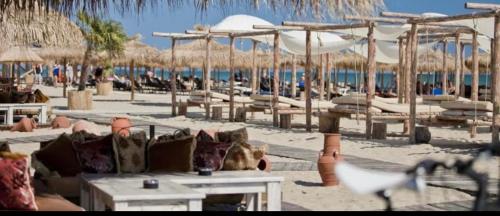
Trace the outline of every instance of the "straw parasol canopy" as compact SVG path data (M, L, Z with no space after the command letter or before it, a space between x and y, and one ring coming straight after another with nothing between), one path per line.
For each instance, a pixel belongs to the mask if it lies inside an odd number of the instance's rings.
M419 56L418 71L425 72L443 72L443 52L441 51L433 50L429 50L428 54L427 56L427 51L423 50L425 51L419 52ZM455 69L455 57L449 54L447 54L447 59L448 65L447 63L448 68L447 69L449 73L451 73L456 70Z
M83 36L78 26L72 22L66 17L58 13L51 11L45 16L41 16L39 11L33 12L34 17L29 19L23 16L29 12L18 10L14 10L12 7L4 13L4 21L0 22L0 38L2 38L2 43L0 43L0 53L13 46L20 46L46 48L56 48L79 47L84 40Z
M159 50L142 42L142 35L138 34L130 38L125 44L125 49L123 54L112 60L113 63L117 65L127 65L133 62L138 66L151 66L149 67L157 66L159 53ZM102 52L98 55L102 58L106 58L107 54L106 52Z
M25 47L13 47L4 52L0 57L0 63L14 63L18 62L27 63L38 63L43 62L43 59L35 53L29 48Z
M491 70L491 55L487 53L480 53L479 56L479 66L480 72L487 72ZM471 57L467 58L465 62L465 63L468 68L472 68L472 55Z
M206 40L194 40L187 43L178 45L176 47L176 67L182 67L201 68L204 66L206 58ZM213 68L225 69L229 68L229 64L230 46L221 44L216 41L212 41L211 48L211 64ZM235 49L235 68L244 68L247 63L245 58L248 58L247 54L239 49ZM161 63L165 66L171 66L171 55L172 49L168 49L163 51L162 51L159 57Z

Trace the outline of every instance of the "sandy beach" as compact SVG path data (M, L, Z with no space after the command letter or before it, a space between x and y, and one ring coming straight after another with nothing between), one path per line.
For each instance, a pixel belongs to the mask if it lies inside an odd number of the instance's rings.
M302 125L305 121L305 116L295 116L292 122L297 126L290 130L277 129L272 127L272 116L258 113L246 123L237 123L208 121L204 120L204 109L194 107L190 107L188 117L170 117L171 103L169 94L137 94L135 102L130 102L130 92L115 92L110 96L94 96L94 111L67 111L67 99L62 97L62 88L38 86L41 90L51 98L50 103L52 107L53 114L68 114L73 113L105 116L110 118L122 115L130 117L134 121L147 121L162 125L186 128L190 128L194 131L204 129L213 129L226 130L246 127L248 131L250 140L270 144L314 151L319 152L323 147L323 134L318 132L306 133ZM342 137L341 146L341 154L398 164L408 167L425 158L435 158L442 159L450 157L457 157L470 158L477 148L491 140L491 135L486 128L480 128L478 136L471 140L466 128L442 127L430 127L433 137L431 143L418 145L409 145L406 138L399 138L391 137L386 140L367 141L360 137L351 135L364 133L365 121L341 120L341 133L350 134ZM297 205L307 209L318 211L329 210L380 210L384 208L383 202L373 195L356 195L343 185L336 187L325 188L320 186L321 179L317 171L275 171L271 173L284 177L285 181L283 185L283 201ZM470 200L474 198L470 194L453 189L436 187L428 187L424 195L418 195L410 191L396 191L394 198L394 204L397 208L435 203ZM57 135L65 132L70 133L71 129L54 130L50 129L38 129L31 133L15 133L7 131L0 131L0 139L31 137L45 135ZM13 150L28 154L34 151L39 147L39 143L19 143L12 146ZM495 160L488 164L492 178L498 178L498 164ZM402 124L388 124L388 133L402 131ZM270 156L271 162L278 162L297 161L298 159ZM102 134L111 132L110 126L98 125ZM313 118L313 125L318 125L318 118ZM186 100L188 96L178 96L179 100ZM227 119L227 111L223 116Z

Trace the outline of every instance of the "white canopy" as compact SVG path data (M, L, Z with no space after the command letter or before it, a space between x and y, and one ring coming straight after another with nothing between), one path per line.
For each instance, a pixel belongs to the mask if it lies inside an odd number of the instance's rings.
M376 41L376 48L375 61L378 63L395 64L399 64L399 44L395 42L389 41ZM365 42L364 44L357 44L350 48L354 52L363 56L366 58L368 57L368 46ZM431 42L428 44L420 44L418 48L420 50L432 49L438 42Z
M356 43L351 40L345 40L338 35L330 33L320 32L311 32L312 55L316 55L330 53L340 51L351 47ZM291 52L300 55L306 55L306 31L290 31L281 33L281 39L283 43L288 49Z

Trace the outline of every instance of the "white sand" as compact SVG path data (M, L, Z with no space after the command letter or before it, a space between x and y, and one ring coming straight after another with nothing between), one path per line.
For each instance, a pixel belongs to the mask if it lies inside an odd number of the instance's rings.
M408 165L412 165L424 158L471 157L471 147L491 141L491 134L481 128L477 137L470 139L467 129L445 128L430 127L433 137L431 144L413 145L407 145L407 138L390 138L384 141L367 141L363 139L344 136L341 144L342 154ZM204 121L204 109L194 107L190 107L188 117L164 118L141 116L134 116L133 119L140 119L177 127L188 127L194 130L213 128L218 129L232 129L247 127L250 139L267 143L320 151L323 147L323 135L317 132L313 133L306 133L304 129L296 128L290 131L272 128L272 115L255 114L255 118L247 123L236 123ZM315 184L321 182L318 172L274 172L274 174L284 176L286 180L283 187L284 195L284 200L314 210L378 210L383 208L383 203L375 197L370 195L366 196L355 195L343 186L326 189ZM156 114L169 115L171 110L169 94L161 94L151 95L137 94L135 102L130 103L130 93L116 91L113 95L105 97L99 96L94 96L94 111L77 111L73 113L84 113L103 114L110 117L117 115L136 114ZM422 203L412 192L403 191L396 193L395 201L396 207L419 205L425 203L433 203L472 199L469 195L455 190L436 188L430 187L426 192ZM62 97L62 88L41 87L43 92L54 98L50 100L55 113L66 113L67 100ZM6 132L0 132L0 139L51 134L59 134L67 130L60 130L40 129L33 133L25 134ZM341 120L341 132L358 133L364 133L365 121L358 122L354 120ZM388 124L388 132L402 132L402 124ZM491 161L489 170L494 177L498 177L498 163ZM294 125L305 122L305 116L296 116L293 120ZM271 157L271 161L282 162L292 159ZM301 181L314 186L305 186L295 183ZM109 127L100 126L103 132L110 131ZM188 96L179 96L178 100L186 100ZM313 124L318 125L318 119L313 117ZM443 196L445 189L448 196ZM227 112L223 115L227 118Z

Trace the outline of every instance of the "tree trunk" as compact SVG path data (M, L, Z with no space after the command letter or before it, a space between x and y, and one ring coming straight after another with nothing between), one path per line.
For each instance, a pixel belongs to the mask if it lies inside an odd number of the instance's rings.
M311 89L311 81L312 59L312 52L311 35L311 31L307 30L309 31L306 31L306 58L305 79L305 84L306 106L306 128L307 132L312 132L312 110Z
M418 41L417 24L412 24L411 33L409 34L411 37L411 74L412 74L411 78L412 80L416 80L418 64ZM416 82L411 82L410 109L410 136L409 143L411 144L415 144L416 142L416 133L415 129L416 125L416 101L417 97L416 92Z
M88 64L91 57L91 51L92 51L90 47L87 47L87 49L85 53L83 62L82 67L79 86L78 89L78 91L84 91L86 88L87 77L88 73L87 68L88 70Z
M279 127L279 123L278 106L279 100L280 78L280 35L281 34L277 33L274 36L274 57L273 59L274 63L273 67L274 75L273 96L273 111L274 109L273 116L273 123L274 127Z
M368 62L367 67L368 76L366 104L366 139L372 139L372 114L371 110L372 104L372 100L375 95L375 89L376 67L375 57L376 53L376 42L374 36L374 25L372 22L369 27L368 34Z

